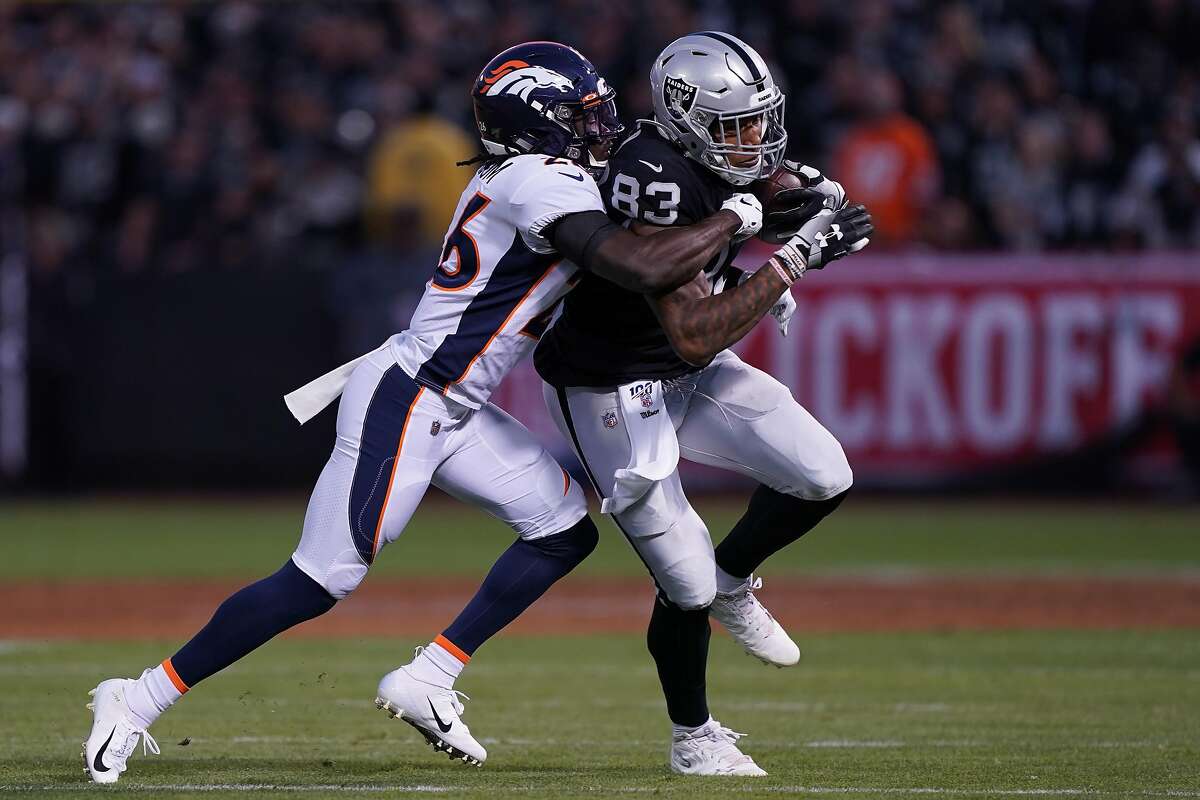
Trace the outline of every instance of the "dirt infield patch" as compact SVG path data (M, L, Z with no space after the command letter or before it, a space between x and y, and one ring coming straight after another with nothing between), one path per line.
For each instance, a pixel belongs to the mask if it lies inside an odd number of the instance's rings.
M774 579L758 595L789 629L800 631L902 631L906 630L1200 628L1200 581L1183 579L1007 578L900 578L896 579L836 578ZM120 582L19 582L0 586L0 638L175 639L193 633L240 583L224 581ZM361 589L332 612L301 627L288 635L318 637L430 635L444 628L477 588L475 580L367 581ZM511 632L526 635L602 632L626 633L643 631L653 596L647 579L566 579L511 626Z

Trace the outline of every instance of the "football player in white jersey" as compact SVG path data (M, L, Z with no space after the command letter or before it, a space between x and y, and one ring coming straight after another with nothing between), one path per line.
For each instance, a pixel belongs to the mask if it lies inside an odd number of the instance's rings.
M398 538L430 483L477 505L510 525L519 537L497 562L464 612L409 664L387 674L379 684L376 706L416 727L437 751L479 765L487 756L461 719L463 708L452 683L473 652L591 552L598 538L580 488L519 423L487 400L497 383L532 347L554 308L581 272L593 272L636 292L666 291L691 281L735 236L750 236L762 227L761 208L751 195L737 195L704 221L654 237L639 237L610 222L593 177L619 131L613 93L588 61L571 47L537 41L508 49L485 66L472 91L484 162L461 196L439 263L408 328L378 349L318 379L286 398L301 423L341 395L335 447L312 492L298 548L278 572L233 594L218 608L209 623L177 652L136 679L110 678L93 689L93 725L82 756L94 782L116 783L137 743L159 752L146 728L195 684L233 663L284 630L324 613L357 587L384 546Z

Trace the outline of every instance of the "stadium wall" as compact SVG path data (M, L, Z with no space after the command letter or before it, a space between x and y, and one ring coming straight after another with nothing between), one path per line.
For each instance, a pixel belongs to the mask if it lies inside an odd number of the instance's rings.
M862 487L1109 489L1112 482L1157 487L1181 475L1164 396L1181 354L1200 339L1200 274L1189 256L863 256L803 279L796 292L798 311L785 340L768 320L737 347L746 359L780 378L843 442ZM207 273L98 281L68 297L34 291L30 353L30 467L24 485L37 489L108 488L302 488L316 475L332 441L333 411L299 429L280 401L284 393L384 338L403 324L412 303L411 280L396 278L383 262L362 272L286 274ZM527 362L505 381L496 398L568 462L570 456L544 413L537 376ZM694 469L689 481L716 490L740 483L715 470Z

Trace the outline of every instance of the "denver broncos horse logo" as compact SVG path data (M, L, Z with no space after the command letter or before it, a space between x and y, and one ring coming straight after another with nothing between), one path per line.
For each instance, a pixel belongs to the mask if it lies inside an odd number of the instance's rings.
M555 87L561 90L570 90L573 85L571 81L561 74L540 66L532 66L522 60L510 60L493 69L488 76L483 78L483 83L487 88L481 93L491 96L506 94L515 94L527 101L530 93L536 88Z

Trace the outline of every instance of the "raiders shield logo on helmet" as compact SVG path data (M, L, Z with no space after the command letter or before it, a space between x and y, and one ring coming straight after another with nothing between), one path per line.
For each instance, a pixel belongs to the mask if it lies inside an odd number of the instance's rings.
M695 102L698 87L678 78L667 76L664 81L663 88L664 99L667 107L680 116L690 111Z

